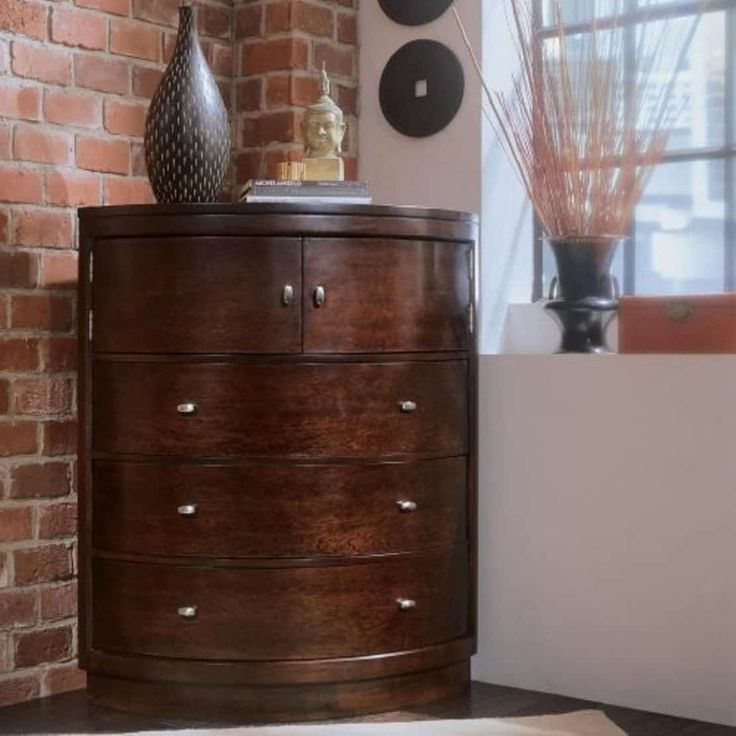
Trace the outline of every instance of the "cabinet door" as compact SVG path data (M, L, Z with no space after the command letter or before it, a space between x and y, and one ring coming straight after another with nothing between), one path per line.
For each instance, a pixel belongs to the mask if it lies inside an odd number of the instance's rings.
M301 351L301 241L297 239L218 237L170 237L100 241L94 245L93 286L94 350L100 352L159 353L292 353Z
M304 285L304 352L346 353L465 350L469 348L470 262L470 244L405 240L357 239L306 239L304 251L305 280Z

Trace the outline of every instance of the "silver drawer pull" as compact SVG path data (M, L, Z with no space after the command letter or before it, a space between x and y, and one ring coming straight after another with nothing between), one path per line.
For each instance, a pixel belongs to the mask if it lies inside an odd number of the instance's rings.
M180 617L184 619L192 619L196 617L198 609L196 605L186 605L178 608L177 612Z
M413 609L417 607L417 601L410 599L399 598L396 602L400 611L408 611Z
M413 401L403 401L399 403L401 411L404 413L411 413L417 410L417 403Z
M314 290L313 294L313 298L314 306L318 308L323 306L325 302L326 298L326 288L322 285L318 285Z
M182 415L191 415L195 414L197 410L197 406L195 403L188 402L177 405L177 412Z
M197 506L194 504L188 504L186 505L182 505L177 508L177 512L180 516L187 517L192 517L196 515L197 510Z
M415 512L417 509L417 503L413 501L409 500L400 500L396 502L400 511L406 513Z
M284 305L288 306L293 302L294 296L294 288L292 285L288 284L284 286L282 293L282 300Z

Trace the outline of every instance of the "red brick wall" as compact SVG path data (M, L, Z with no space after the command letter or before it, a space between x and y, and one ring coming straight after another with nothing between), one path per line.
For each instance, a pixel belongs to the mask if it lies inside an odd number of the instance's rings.
M173 47L179 0L0 0L0 706L81 686L84 677L75 667L76 636L75 356L76 206L152 201L143 160L142 132L147 105ZM265 172L271 162L298 155L299 106L312 103L317 90L316 72L324 58L335 80L338 100L349 115L348 172L355 173L357 72L356 19L358 0L199 0L203 48L232 110L236 182Z
M300 127L303 107L314 103L318 96L319 72L324 61L333 83L333 95L345 113L349 129L345 144L346 176L354 179L357 174L357 98L358 76L357 21L358 0L246 0L236 8L235 27L235 183L240 187L247 179L274 175L274 164L286 160L298 160L302 155Z

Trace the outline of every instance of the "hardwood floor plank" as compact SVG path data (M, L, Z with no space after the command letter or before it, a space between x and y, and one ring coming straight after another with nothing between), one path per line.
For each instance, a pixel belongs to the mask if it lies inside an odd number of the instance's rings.
M469 692L462 696L415 709L352 720L363 722L394 722L415 720L518 717L561 713L589 709L601 709L630 736L736 736L736 728L715 725L547 694L482 683L473 683ZM89 705L84 691L77 691L0 709L0 734L11 736L37 736L50 733L59 734L87 733L92 734L113 734L129 731L144 733L155 730L180 730L207 726L190 721L151 719Z

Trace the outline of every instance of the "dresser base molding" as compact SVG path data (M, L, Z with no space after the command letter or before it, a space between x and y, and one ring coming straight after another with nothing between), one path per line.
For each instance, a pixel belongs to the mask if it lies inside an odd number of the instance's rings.
M82 666L92 674L121 679L156 681L184 684L225 685L284 686L358 681L389 678L437 669L469 660L476 650L474 638L465 637L409 651L388 653L384 655L322 660L258 661L247 662L183 660L123 654L92 649L82 659Z
M461 694L470 685L470 665L468 660L445 667L406 675L351 682L295 685L232 686L133 681L89 673L87 693L92 703L106 707L158 717L204 720L225 723L291 722L353 717L414 707Z

